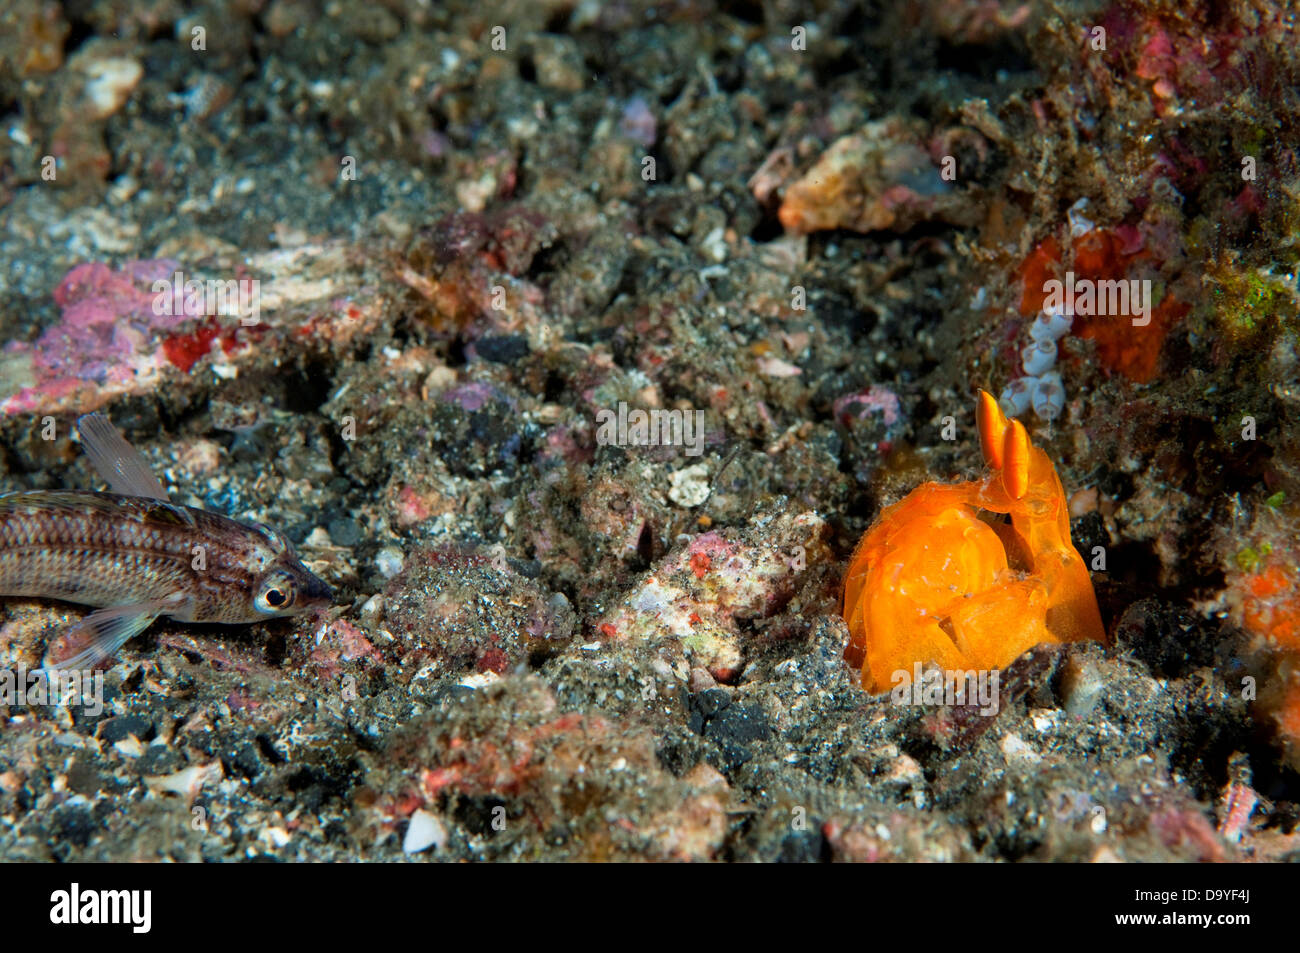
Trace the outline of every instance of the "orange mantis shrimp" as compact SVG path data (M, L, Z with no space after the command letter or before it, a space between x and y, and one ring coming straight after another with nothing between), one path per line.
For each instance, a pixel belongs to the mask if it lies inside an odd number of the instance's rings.
M1055 468L1044 452L1032 445L1022 423L1007 419L992 396L981 390L977 411L980 444L991 473L982 480L953 484L925 483L884 511L856 547L846 578L843 611L851 636L845 657L862 671L862 686L874 692L888 691L893 673L911 670L916 662L949 671L1001 669L1035 644L1106 639L1090 575L1071 540L1066 497Z

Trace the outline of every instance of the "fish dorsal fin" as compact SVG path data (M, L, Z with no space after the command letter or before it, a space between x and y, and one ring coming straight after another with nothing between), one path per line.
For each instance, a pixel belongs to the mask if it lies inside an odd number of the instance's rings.
M126 496L143 497L169 501L167 493L142 456L122 435L104 414L92 413L81 416L77 424L86 457L99 475L109 483L112 492Z

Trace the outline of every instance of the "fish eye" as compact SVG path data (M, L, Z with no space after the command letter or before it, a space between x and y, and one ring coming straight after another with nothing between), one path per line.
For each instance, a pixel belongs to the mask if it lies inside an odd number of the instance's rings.
M296 593L291 580L278 576L263 585L255 599L255 606L261 612L271 614L283 611L291 607L295 599Z

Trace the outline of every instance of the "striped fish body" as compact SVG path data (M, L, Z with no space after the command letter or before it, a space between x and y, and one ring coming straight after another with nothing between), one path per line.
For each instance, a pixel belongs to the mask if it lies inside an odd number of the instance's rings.
M332 604L330 588L302 565L288 540L261 524L245 524L208 511L173 504L146 461L103 414L93 413L79 417L77 425L87 459L114 491L27 491L0 495L0 596L54 598L97 608L48 646L46 670L96 666L111 658L123 644L163 614L179 621L240 624L293 615Z
M0 495L0 595L50 598L103 608L165 600L159 613L183 622L246 623L294 613L330 601L330 589L302 566L288 541L264 526L242 523L214 513L151 498L78 490L20 492Z

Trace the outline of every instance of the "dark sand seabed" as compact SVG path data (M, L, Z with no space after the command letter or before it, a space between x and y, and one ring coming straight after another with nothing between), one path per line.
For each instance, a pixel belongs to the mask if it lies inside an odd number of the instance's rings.
M0 703L0 860L1286 860L1300 858L1300 600L1297 258L1300 254L1300 49L1293 10L1278 2L661 2L9 0L0 18L0 487L100 487L71 434L78 414L102 409L151 462L177 501L278 527L338 597L329 614L235 628L157 621L106 668L103 711ZM1038 647L1002 671L999 711L894 704L864 691L846 661L839 588L854 545L879 512L921 483L979 477L974 395L1014 384L1045 282L1069 272L1093 280L1150 281L1150 324L1077 319L1058 345L1059 411L1019 415L1062 476L1079 552L1105 551L1105 569L1091 573L1110 642ZM33 668L82 608L37 599L0 602L0 664ZM258 281L256 324L202 301L197 314L159 314L152 284L177 274L198 282ZM623 446L600 439L598 414L620 407L683 412L680 446Z

